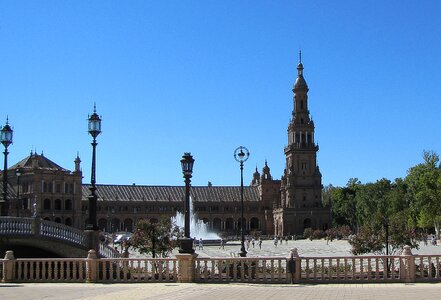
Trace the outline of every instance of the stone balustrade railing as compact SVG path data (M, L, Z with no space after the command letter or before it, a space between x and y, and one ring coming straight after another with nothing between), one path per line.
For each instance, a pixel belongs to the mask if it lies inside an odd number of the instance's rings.
M195 276L194 280L197 282L248 282L271 283L287 283L287 259L284 257L275 257L239 258L195 258Z
M32 235L33 233L33 218L24 218L4 217L0 217L0 233L6 235Z
M86 249L87 251L87 237L84 231L62 224L36 218L32 218L0 217L0 235L13 236L39 236L59 240L73 244ZM99 242L99 257L116 258L121 256L117 251L104 243Z
M3 282L103 282L107 283L116 282L205 282L209 283L226 282L271 283L336 283L391 282L441 282L441 255L413 255L409 248L405 248L402 255L378 256L318 257L300 257L295 249L286 257L216 258L199 258L193 254L180 254L175 258L98 258L94 250L90 250L87 258L49 259L15 259L12 251L7 251L5 258L0 261L0 275Z
M54 238L60 240L62 240L86 247L86 237L84 231L62 224L44 220L40 220L40 235L45 237Z

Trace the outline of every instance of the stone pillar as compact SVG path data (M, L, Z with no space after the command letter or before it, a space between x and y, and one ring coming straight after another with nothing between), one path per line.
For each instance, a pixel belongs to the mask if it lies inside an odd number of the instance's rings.
M407 245L403 248L402 256L401 254L402 257L400 261L400 279L406 283L415 282L416 275L415 274L415 259L411 251L411 247Z
M194 282L195 274L195 258L199 255L195 254L186 254L182 253L184 254L176 254L176 258L178 259L178 282L183 283L189 283Z
M38 217L34 217L32 221L32 233L35 237L36 236L40 235L41 225L41 219Z
M99 231L97 230L84 230L86 237L86 249L91 249L95 250L96 254L100 253L99 252Z
M287 283L298 283L300 282L301 260L298 254L298 252L297 248L292 248L290 251L289 256L285 259L287 259Z
M15 259L13 251L9 250L10 251L6 251L3 263L3 275L2 282L13 282L15 273Z
M89 283L97 282L98 281L99 261L95 250L92 249L88 251L88 255L86 261L86 282Z

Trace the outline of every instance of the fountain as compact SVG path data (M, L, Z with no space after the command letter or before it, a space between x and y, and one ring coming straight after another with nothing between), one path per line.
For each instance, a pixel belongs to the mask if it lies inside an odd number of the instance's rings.
M199 219L198 219L196 214L194 214L193 209L192 199L190 196L190 234L191 238L198 240L202 238L204 245L220 245L221 239L218 234L210 231L206 223ZM185 223L185 217L183 213L177 211L176 216L172 217L172 222L181 228L183 228Z

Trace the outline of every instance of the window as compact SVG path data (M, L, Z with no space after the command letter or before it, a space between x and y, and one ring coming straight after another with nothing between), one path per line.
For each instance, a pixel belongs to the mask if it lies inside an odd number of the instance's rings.
M55 210L61 210L62 208L61 200L60 199L56 199L55 202Z
M46 210L50 210L51 208L51 203L50 199L45 199L43 205L43 209Z
M61 193L61 186L58 182L56 185L56 193Z

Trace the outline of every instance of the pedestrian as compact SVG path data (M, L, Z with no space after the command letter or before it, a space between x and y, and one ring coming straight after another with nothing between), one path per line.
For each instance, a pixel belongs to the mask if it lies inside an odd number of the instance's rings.
M255 246L255 238L253 237L251 241L253 249Z
M286 244L288 244L288 236L286 236L285 239Z
M250 247L250 240L248 239L246 239L246 249L247 251Z
M261 249L262 245L262 241L260 237L259 237L258 241L259 249Z
M220 244L219 250L220 249L222 249L220 248L224 249L224 243L225 245L224 239L221 239Z
M274 246L277 247L278 242L278 238L276 237L274 237Z
M203 248L203 240L204 239L200 238L199 243L199 250L202 250Z

